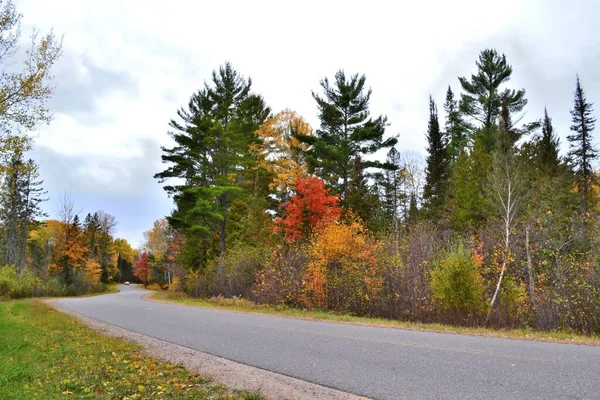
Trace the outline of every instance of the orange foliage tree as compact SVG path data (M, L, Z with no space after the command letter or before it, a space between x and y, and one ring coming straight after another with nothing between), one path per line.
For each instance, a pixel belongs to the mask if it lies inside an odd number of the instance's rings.
M100 281L101 276L102 272L101 265L94 259L88 259L86 262L86 272L89 278L94 284L98 284Z
M285 204L282 217L276 219L276 224L278 229L282 229L288 242L291 242L298 239L305 239L310 237L316 227L325 221L334 220L340 217L341 211L339 204L339 198L329 194L330 190L325 187L324 181L317 177L313 176L296 179L295 194Z
M325 225L315 234L309 246L308 253L309 262L303 282L303 287L306 306L354 312L363 311L376 292L381 288L382 282L377 273L374 259L375 243L369 231L359 219L351 216L349 221L344 223L332 222Z
M139 260L136 261L133 266L133 274L141 280L145 285L148 281L148 252L143 252Z

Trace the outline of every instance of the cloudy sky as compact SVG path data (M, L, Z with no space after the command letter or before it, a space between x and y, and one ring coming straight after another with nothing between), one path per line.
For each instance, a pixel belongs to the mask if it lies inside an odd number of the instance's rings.
M590 101L600 100L600 36L596 25L600 17L600 5L593 0L509 0L501 2L473 0L401 2L381 1L306 1L296 2L268 1L121 1L19 0L16 5L24 17L24 37L35 26L45 32L53 26L57 34L64 34L64 55L54 70L56 91L50 105L55 117L49 126L40 127L33 156L41 165L41 173L52 200L45 207L54 215L55 200L68 190L82 214L101 209L117 217L116 235L127 239L136 247L153 221L169 213L173 204L152 176L161 169L160 146L169 142L166 134L169 120L210 75L211 71L227 60L244 75L252 78L255 92L262 94L275 112L288 107L302 114L315 128L318 123L311 90L319 90L319 80L342 68L348 73L364 73L372 90L371 113L388 115L390 134L400 134L399 150L424 152L429 93L441 107L448 84L459 93L457 77L472 74L479 51L492 46L505 54L515 70L510 87L526 89L529 100L525 120L540 118L546 105L561 139L567 136L575 77L578 72Z

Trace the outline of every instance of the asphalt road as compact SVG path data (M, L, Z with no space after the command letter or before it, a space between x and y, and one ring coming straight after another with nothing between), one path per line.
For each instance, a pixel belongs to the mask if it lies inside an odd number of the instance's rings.
M376 399L422 398L491 399L600 399L600 347L453 335L290 319L180 306L143 300L142 296L148 292L129 286L120 286L121 293L85 298L62 299L58 301L61 307L133 331L228 359L326 386Z

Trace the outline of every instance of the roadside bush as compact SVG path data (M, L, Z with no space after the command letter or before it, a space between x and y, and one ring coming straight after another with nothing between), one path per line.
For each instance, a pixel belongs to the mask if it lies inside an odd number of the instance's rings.
M146 289L148 290L157 291L161 291L162 289L160 285L158 283L154 282L145 286Z
M272 257L266 264L257 274L255 282L252 289L253 299L259 303L268 304L294 306L301 306L301 302L303 279L306 269L308 261L306 245L299 242L295 242L291 244L278 245L273 251Z
M268 261L269 254L267 250L261 247L239 246L228 251L225 257L224 263L218 258L211 260L208 264L206 270L203 275L207 283L207 287L208 291L207 296L216 296L220 295L225 297L242 296L248 297L251 296L251 291L256 275Z
M0 297L17 299L18 298L50 296L62 296L68 294L67 287L55 278L49 280L45 282L38 276L27 270L21 278L12 266L4 266L0 268Z
M477 258L472 256L470 251L462 243L451 249L441 257L431 272L431 289L435 300L445 311L452 311L449 316L457 322L467 322L477 316L484 307L482 278L480 272L480 264Z

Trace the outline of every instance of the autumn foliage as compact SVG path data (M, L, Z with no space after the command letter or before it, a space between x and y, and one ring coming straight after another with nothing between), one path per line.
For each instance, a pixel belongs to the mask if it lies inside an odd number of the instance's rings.
M324 181L317 177L313 176L296 179L295 193L287 202L284 206L283 213L283 217L277 219L276 222L278 229L283 231L288 242L291 242L298 239L307 239L319 225L325 222L338 219L341 214L341 209L339 203L339 198L330 194L330 190L325 187Z
M133 274L137 277L144 283L148 282L149 265L148 258L148 252L143 252L139 260L136 261L133 265Z
M308 264L306 273L303 280L304 300L307 306L329 309L348 310L360 309L369 298L369 292L375 291L381 284L375 272L375 262L374 257L375 243L368 230L358 218L351 217L348 222L338 222L332 221L322 227L315 235L308 248Z

